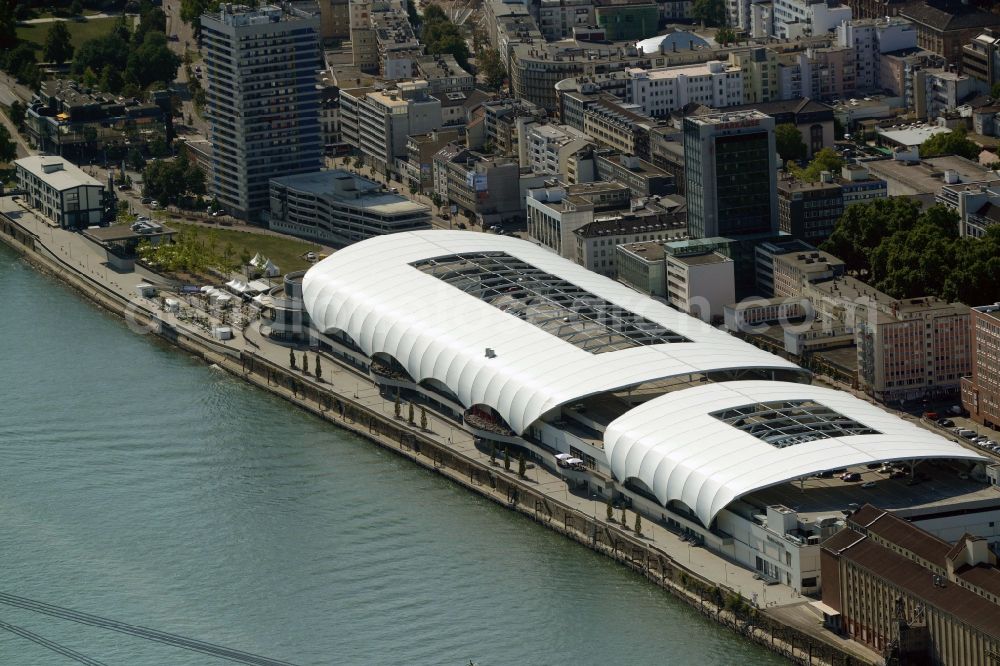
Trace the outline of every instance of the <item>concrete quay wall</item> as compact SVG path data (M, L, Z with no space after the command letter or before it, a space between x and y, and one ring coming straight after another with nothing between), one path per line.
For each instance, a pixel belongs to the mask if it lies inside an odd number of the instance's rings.
M591 516L535 489L530 482L505 469L502 464L492 465L475 460L431 438L417 426L372 409L311 377L273 363L252 352L239 351L160 319L160 313L132 304L48 251L38 237L0 214L0 240L17 251L36 268L61 279L98 305L192 354L315 415L371 441L411 461L618 562L665 589L707 617L795 663L841 665L872 663L788 625L762 611L733 603L732 593L686 568L635 533Z

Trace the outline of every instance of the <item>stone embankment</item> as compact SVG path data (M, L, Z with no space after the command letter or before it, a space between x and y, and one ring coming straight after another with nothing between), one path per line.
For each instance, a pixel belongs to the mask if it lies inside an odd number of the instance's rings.
M94 278L80 272L48 250L36 235L0 214L0 239L40 270L57 277L105 309L191 353L342 428L349 430L533 521L609 557L665 589L707 617L798 664L841 665L874 663L782 622L763 611L751 607L740 596L691 571L624 526L600 520L534 488L531 482L500 464L485 463L437 441L418 426L365 405L342 392L336 393L331 385L276 364L251 351L236 350L186 328L175 326L161 313L129 302ZM354 368L344 365L341 369L354 372Z

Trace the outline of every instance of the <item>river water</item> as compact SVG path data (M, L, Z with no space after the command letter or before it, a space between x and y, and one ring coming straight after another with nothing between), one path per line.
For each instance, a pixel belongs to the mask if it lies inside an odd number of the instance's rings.
M522 664L768 664L782 661L715 626L650 584L604 558L200 362L148 336L142 338L53 279L40 275L0 244L0 541L1 591L301 664L412 664L478 666ZM0 621L17 625L111 666L226 664L208 656L1 605ZM69 658L0 630L0 664L27 666L73 663Z

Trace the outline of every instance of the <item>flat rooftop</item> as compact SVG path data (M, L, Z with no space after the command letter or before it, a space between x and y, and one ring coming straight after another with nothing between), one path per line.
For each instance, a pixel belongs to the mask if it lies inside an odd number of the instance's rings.
M110 226L93 229L87 229L83 231L83 235L92 239L100 243L107 243L142 238L176 234L175 230L158 224L154 227L150 226L141 232L133 230L132 225L126 224L118 224Z
M813 251L788 253L774 256L774 262L783 264L796 271L803 274L824 273L836 267L844 267L846 263L829 253L818 250Z
M889 195L893 196L936 193L947 185L944 181L944 171L951 170L957 172L960 183L980 182L996 180L996 174L985 167L962 157L952 155L921 160L919 164L911 164L891 159L866 162L865 166L869 169L870 174L887 181Z
M726 263L733 260L715 251L704 254L686 255L671 255L670 261L685 264L689 266L697 266Z
M684 120L699 125L711 125L711 126L743 121L768 119L771 117L759 111L755 110L745 110L741 111L722 112L688 117Z
M878 129L877 134L887 140L901 146L917 146L921 144L929 138L937 134L950 132L949 128L938 126L924 125L926 126L915 127Z
M1000 488L969 479L961 479L958 474L967 472L969 466L956 461L921 461L915 468L918 479L922 473L927 478L909 486L910 477L891 479L888 474L865 466L853 467L847 471L860 473L861 481L845 482L835 476L828 478L811 477L801 482L783 484L754 492L742 498L745 503L762 508L771 505L784 505L798 512L801 517L816 518L833 515L849 509L851 505L869 503L905 516L940 513L965 508L969 509L1000 505ZM862 489L862 483L874 480L875 486ZM909 475L909 465L899 464L903 468Z
M363 208L367 212L371 212L389 215L398 215L410 213L430 213L429 207L413 201L400 194L396 194L382 190L382 185L353 173L342 169L334 169L271 179L271 183L276 183L297 191L310 193L316 196Z
M37 177L54 189L61 191L85 185L103 187L103 184L80 169L72 163L60 157L35 155L16 160L15 164Z
M623 249L643 259L650 261L663 260L665 253L662 244L655 241L644 241L646 242L630 243L622 245Z

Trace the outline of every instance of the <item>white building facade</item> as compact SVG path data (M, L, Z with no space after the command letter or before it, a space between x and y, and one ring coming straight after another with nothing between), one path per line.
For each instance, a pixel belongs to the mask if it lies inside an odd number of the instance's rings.
M279 232L315 240L331 245L345 245L376 236L407 231L430 229L430 209L399 195L388 192L379 184L343 170L332 170L273 179L270 184L270 205L269 228Z
M641 107L643 114L655 117L664 117L690 103L695 103L716 108L722 108L744 104L743 76L741 69L720 61L712 61L702 64L649 70L638 68L626 69L628 78L626 100Z
M105 188L101 183L61 157L49 156L30 156L14 161L18 186L23 192L23 200L41 214L65 229L81 229L102 223L105 215L104 208Z

